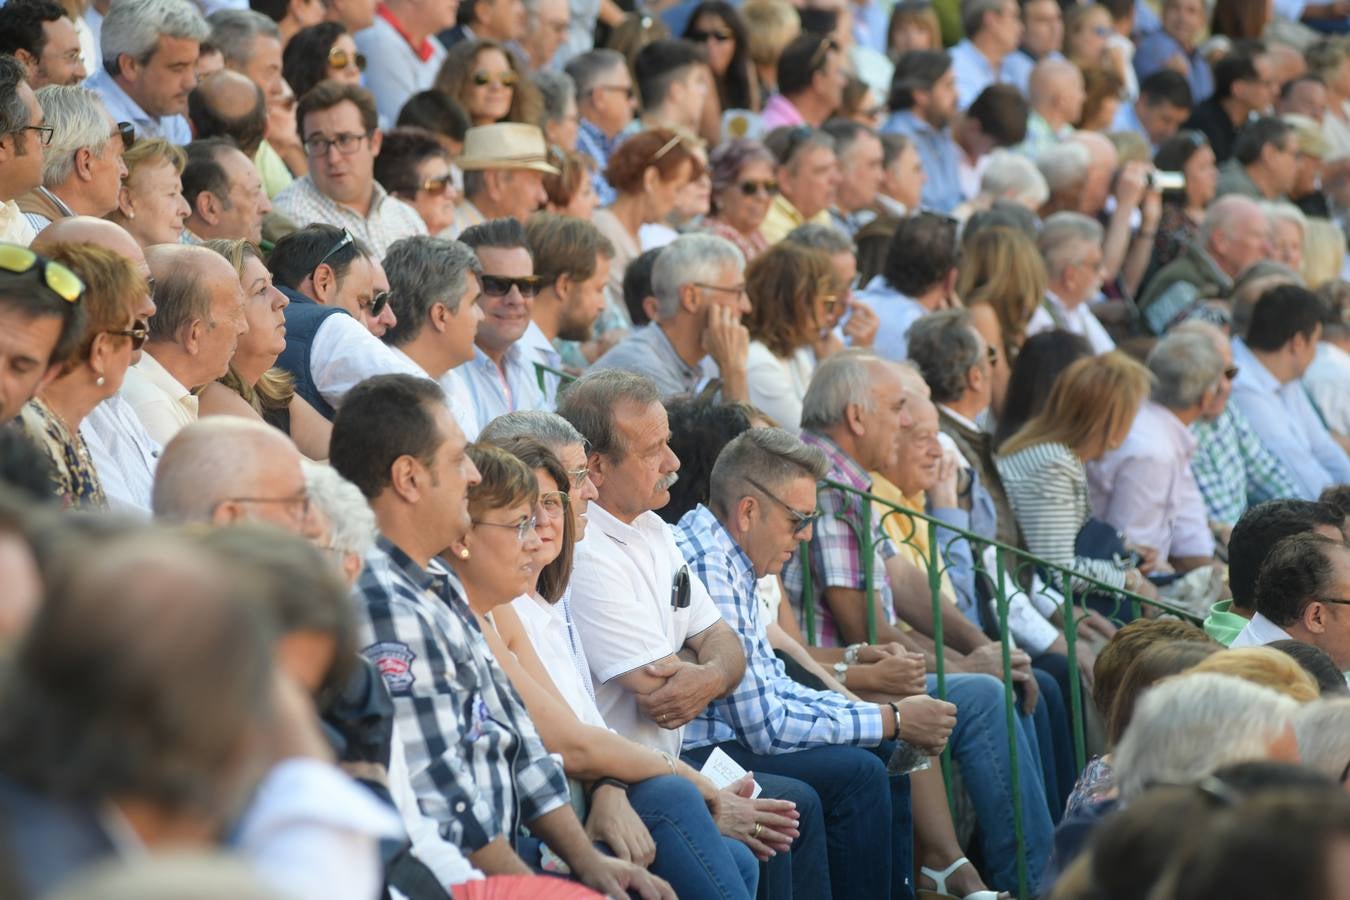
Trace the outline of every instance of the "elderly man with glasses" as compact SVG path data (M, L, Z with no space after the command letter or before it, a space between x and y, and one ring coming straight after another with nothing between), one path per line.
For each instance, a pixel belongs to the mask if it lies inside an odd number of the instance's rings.
M302 226L320 222L347 229L381 258L398 239L427 233L426 225L413 207L389 194L374 178L374 162L382 143L375 103L370 93L359 86L330 80L319 84L302 98L296 115L310 167L310 174L298 179L274 198L274 210Z

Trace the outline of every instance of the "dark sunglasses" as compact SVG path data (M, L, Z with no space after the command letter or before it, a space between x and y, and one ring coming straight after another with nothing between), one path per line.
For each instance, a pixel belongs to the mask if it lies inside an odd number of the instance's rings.
M705 30L694 30L689 32L687 39L696 43L702 43L711 39L720 42L726 42L734 39L734 34L729 30L720 29Z
M61 263L51 261L24 247L11 244L0 244L0 268L16 275L23 275L38 267L47 287L60 298L70 303L75 303L80 300L85 290L84 282L71 270Z
M124 150L130 150L136 141L136 133L134 125L130 122L123 121L116 124L117 135L120 136Z
M374 295L370 302L368 307L362 303L362 310L373 318L378 318L388 305L392 293L388 291L380 291Z
M450 174L426 179L420 186L421 190L433 195L439 195L445 193L452 185L452 179Z
M354 237L348 230L344 228L343 235L339 240L319 261L314 268L324 265L328 260L344 248L354 243Z
M676 610L689 608L691 604L691 589L690 578L687 564L682 564L675 574L672 583L671 598L671 607Z
M746 480L763 495L772 500L787 511L791 517L794 524L793 536L801 534L811 527L821 515L821 511L818 507L810 513L803 513L788 504L776 496L752 478L747 477Z
M536 296L542 284L542 279L537 276L529 276L517 278L502 276L483 274L480 279L483 294L490 297L502 297L508 295L513 287L517 289L522 297L529 298Z
M350 54L342 48L334 47L329 50L327 59L329 68L340 70L354 64L358 71L364 72L367 62L365 55L359 52Z
M771 197L777 195L779 191L778 183L774 180L770 180L759 182L748 180L739 183L739 190L745 197L750 197L762 192Z
M471 77L474 86L484 87L494 83L507 88L514 87L518 79L514 72L506 72L498 74L490 73L484 70L478 70L473 73Z
M112 335L129 337L131 341L131 347L133 351L140 350L146 341L149 333L148 322L138 318L130 329L116 330L109 330L105 333Z

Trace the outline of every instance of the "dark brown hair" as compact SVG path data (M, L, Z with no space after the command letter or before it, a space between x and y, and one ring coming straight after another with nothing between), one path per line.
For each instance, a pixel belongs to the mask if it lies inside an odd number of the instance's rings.
M559 555L539 572L537 579L537 590L550 603L556 603L566 590L572 573L574 546L576 539L570 507L570 500L565 500L561 549ZM525 436L506 440L499 445L500 449L514 456L531 470L544 470L553 480L566 497L570 481L565 468L555 453L540 441Z

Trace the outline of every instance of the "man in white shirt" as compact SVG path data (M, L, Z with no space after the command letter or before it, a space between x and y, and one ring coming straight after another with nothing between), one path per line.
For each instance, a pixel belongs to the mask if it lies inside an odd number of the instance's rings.
M458 3L451 2L420 2L416 0L387 0L377 6L376 17L372 26L354 35L357 46L368 60L363 82L374 94L380 113L380 125L386 128L393 127L399 111L408 98L419 91L431 88L446 56L446 48L436 36L438 32L454 25Z
M367 248L348 231L329 225L316 224L299 230L279 240L268 260L276 285L292 302L284 310L287 325L286 346L276 364L293 375L297 393L330 420L345 394L359 382L377 374L401 373L427 377L422 368L396 353L374 335L394 315L388 307L389 291L377 296L375 289L375 266Z
M701 582L688 571L669 526L652 511L666 505L680 463L668 445L669 427L657 388L643 376L617 370L602 370L583 377L562 395L559 412L589 441L588 460L599 498L589 506L589 536L577 545L572 587L573 610L595 681L598 705L608 724L626 737L675 755L680 751L682 728L714 699L725 695L741 681L746 661L737 636L723 620Z
M191 141L191 130L186 117L188 96L197 83L195 68L201 42L207 39L211 31L196 9L185 0L119 0L111 5L102 23L100 42L105 67L92 74L85 84L100 94L113 120L132 122L139 137L161 137L181 146Z
M89 450L101 483L113 509L121 512L145 516L150 515L153 480L161 448L149 435L120 390L96 406L80 424L80 434ZM61 243L74 243L104 247L128 258L148 280L152 275L140 244L118 225L105 219L77 216L59 220L48 226L34 242L34 249L39 252ZM157 310L152 296L146 293L136 311L136 319L149 321ZM131 352L131 364L135 364L143 357L143 348Z
M540 282L532 313L532 322L522 338L529 362L543 364L555 369L562 369L562 358L551 343L556 339L583 342L591 340L594 324L606 306L604 291L615 250L611 242L590 222L572 217L541 214L531 217L526 227L526 235L535 270ZM543 390L549 407L556 403L559 377L549 374L543 380Z
M1085 338L1095 354L1105 353L1115 348L1115 343L1088 307L1090 302L1100 295L1103 273L1102 267L1104 230L1096 220L1080 213L1066 211L1053 214L1046 219L1039 238L1039 246L1046 265L1048 278L1046 298L1036 310L1027 327L1028 335L1058 329L1066 330Z
M375 254L383 257L392 243L400 238L427 233L424 221L413 207L389 194L374 179L374 161L382 142L375 102L370 92L357 85L330 80L320 83L300 100L296 115L310 167L309 174L298 179L274 197L274 208L300 226L321 223L346 228Z
M1256 588L1256 613L1230 647L1259 646L1278 640L1292 639L1318 647L1327 653L1341 671L1350 671L1350 549L1343 543L1315 533L1302 533L1280 540L1262 565Z
M45 146L50 139L50 132L44 130L44 113L25 77L24 67L11 57L0 56L0 114L0 241L28 246L35 236L35 232L19 208L16 199L41 185Z
M1123 443L1086 466L1094 513L1126 536L1133 543L1156 550L1159 570L1185 571L1212 563L1216 544L1208 524L1207 509L1189 464L1197 443L1189 427L1195 420L1215 420L1225 409L1231 389L1224 360L1210 335L1194 331L1167 334L1150 352L1147 362L1154 379L1152 397L1141 406Z
M122 391L152 439L165 446L180 429L198 419L196 390L227 373L239 336L248 330L243 292L236 272L224 257L208 248L185 245L155 245L145 254L155 281L155 315L149 320L150 334L140 362L128 369Z
M394 354L419 368L425 376L440 383L467 440L475 440L481 427L467 386L453 370L475 357L474 336L485 314L477 301L480 295L479 278L482 268L472 250L460 242L421 236L397 241L384 261L391 288L391 305L398 321L382 338Z

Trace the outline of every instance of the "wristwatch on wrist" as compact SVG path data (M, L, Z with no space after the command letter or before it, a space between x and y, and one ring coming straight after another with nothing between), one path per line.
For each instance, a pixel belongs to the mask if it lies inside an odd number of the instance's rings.
M847 665L857 665L859 652L866 645L862 643L855 643L846 647L844 655L844 663Z
M847 671L850 665L845 662L838 662L833 665L833 672L835 677L841 685L846 685Z

